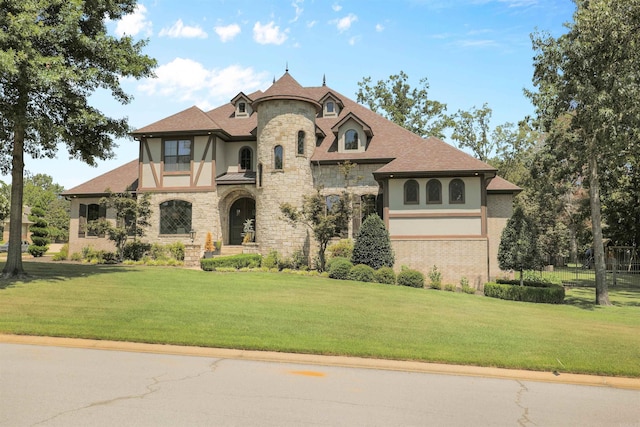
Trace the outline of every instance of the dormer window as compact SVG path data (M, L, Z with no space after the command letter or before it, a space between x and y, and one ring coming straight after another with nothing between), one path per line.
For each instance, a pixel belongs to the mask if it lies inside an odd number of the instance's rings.
M333 96L328 94L320 101L323 106L323 117L337 117L340 113L341 103Z
M238 106L238 112L241 114L246 114L246 103L244 102L240 102Z
M345 132L345 150L358 150L359 146L358 140L358 133L356 130L350 129Z
M231 104L235 107L235 117L240 117L244 118L249 117L252 113L251 103L251 99L244 94L240 93L231 100Z
M330 101L328 101L326 105L326 107L327 113L331 114L334 113L334 102Z

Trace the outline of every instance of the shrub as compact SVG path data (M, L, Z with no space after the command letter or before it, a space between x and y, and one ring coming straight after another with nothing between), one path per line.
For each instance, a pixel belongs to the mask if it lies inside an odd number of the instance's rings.
M445 291L454 292L456 291L456 289L455 285L451 284L446 284L445 283L444 288Z
M406 286L418 288L423 288L425 279L423 274L419 271L406 268L402 268L404 269L397 275L397 284L402 286Z
M370 266L376 270L384 266L393 267L394 263L394 257L391 245L389 234L382 219L376 214L371 214L364 220L356 237L353 250L353 254L351 258L352 263L357 264L365 264Z
M382 267L374 272L375 281L379 283L395 285L396 283L396 275L394 271L391 267Z
M123 258L127 260L140 261L150 250L151 246L149 243L145 243L137 241L133 241L125 244L123 248Z
M204 250L207 252L213 252L215 248L212 237L212 233L211 232L207 232L207 233L204 246Z
M332 258L338 257L342 257L347 259L351 259L353 252L354 244L351 239L343 239L329 246L327 249L330 253Z
M279 264L281 269L286 269L297 270L301 269L305 270L308 269L308 259L302 250L296 250L291 256L284 259L280 260Z
M462 292L464 293L471 294L475 294L476 291L475 288L471 287L467 278L463 276L460 280L460 284Z
M231 268L238 269L246 267L251 268L256 268L260 266L262 257L258 254L237 254L239 255L224 256L200 260L202 269L206 271L214 271L220 268Z
M537 284L530 286L527 285L521 286L518 280L518 284L494 283L487 283L484 287L484 292L485 296L507 300L540 303L562 304L564 302L565 292L564 287L558 285L535 282L529 282Z
M334 263L340 261L346 261L351 262L349 258L339 257L334 257L329 260L326 265L326 270L329 271L331 266Z
M375 282L375 274L374 276L375 271L372 267L363 264L359 264L352 267L348 274L348 278L349 280L365 282Z
M268 255L263 258L261 266L270 269L279 269L280 267L280 257L277 251L275 250L271 250L268 254Z
M430 288L435 289L441 290L442 288L442 275L440 271L438 269L436 265L434 265L428 274L430 282Z
M335 279L343 280L347 280L351 269L353 265L350 261L343 258L338 258L333 261L329 270L329 277Z
M167 259L167 249L164 245L157 243L155 243L151 245L149 252L149 254L153 260L162 260Z
M31 235L32 244L29 245L28 252L35 257L42 257L48 250L50 241L49 236L48 222L43 218L46 214L44 209L37 207L33 207L31 210L31 214L28 218L34 223L29 228Z
M59 252L54 255L52 259L54 261L60 261L67 260L68 256L69 246L68 244L64 244L61 248Z
M174 259L178 261L183 261L185 256L185 247L183 243L181 242L175 242L175 243L167 245L167 248L173 258Z
M83 256L82 253L76 252L72 254L70 259L73 261L81 261L83 260Z

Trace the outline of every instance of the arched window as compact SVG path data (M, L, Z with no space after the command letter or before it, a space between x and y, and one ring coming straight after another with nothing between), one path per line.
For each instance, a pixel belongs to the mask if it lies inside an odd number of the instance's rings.
M179 200L169 200L160 204L160 234L169 235L176 234L180 235L189 234L192 227L192 204L188 202Z
M279 170L283 169L283 147L280 145L278 145L274 147L274 169Z
M356 150L359 148L358 139L358 132L352 129L346 131L345 136L345 150Z
M416 180L410 180L404 183L404 204L419 204L419 186Z
M298 130L297 147L297 154L300 155L304 155L305 147L305 132L301 130L299 132Z
M432 179L428 181L426 189L427 203L430 204L442 204L442 186L440 181L436 179Z
M449 187L449 202L452 204L465 204L465 186L464 182L460 179L455 179L450 182Z
M239 156L239 162L240 170L248 171L252 170L252 149L249 147L244 147L240 149Z

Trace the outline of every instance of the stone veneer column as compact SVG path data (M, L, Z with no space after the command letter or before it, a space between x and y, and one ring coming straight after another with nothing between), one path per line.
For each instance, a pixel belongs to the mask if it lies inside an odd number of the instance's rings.
M260 251L263 255L274 249L284 255L288 255L309 245L314 246L309 240L307 227L300 225L294 227L282 219L280 208L281 203L287 202L297 207L301 207L304 195L311 194L315 191L309 160L315 147L315 125L316 107L313 103L297 100L277 100L262 101L258 106L257 144L258 162L262 164L262 186L258 188L258 196L256 200L256 240L260 245ZM274 170L274 148L277 144L283 146L283 170ZM303 155L297 155L298 131L305 131L305 151Z

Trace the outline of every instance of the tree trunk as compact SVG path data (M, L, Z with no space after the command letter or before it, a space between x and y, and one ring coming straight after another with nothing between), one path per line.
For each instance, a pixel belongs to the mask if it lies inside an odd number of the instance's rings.
M595 303L598 305L611 305L609 300L608 291L608 287L606 281L606 270L603 241L601 218L601 206L599 182L599 175L597 159L597 155L591 154L589 161L590 205L592 224L593 246L596 286L596 298Z
M10 223L9 244L6 264L2 273L2 279L20 278L26 276L23 268L21 246L22 248L22 229L23 195L24 143L25 131L23 123L16 123L14 130L12 170L11 200L10 215Z

